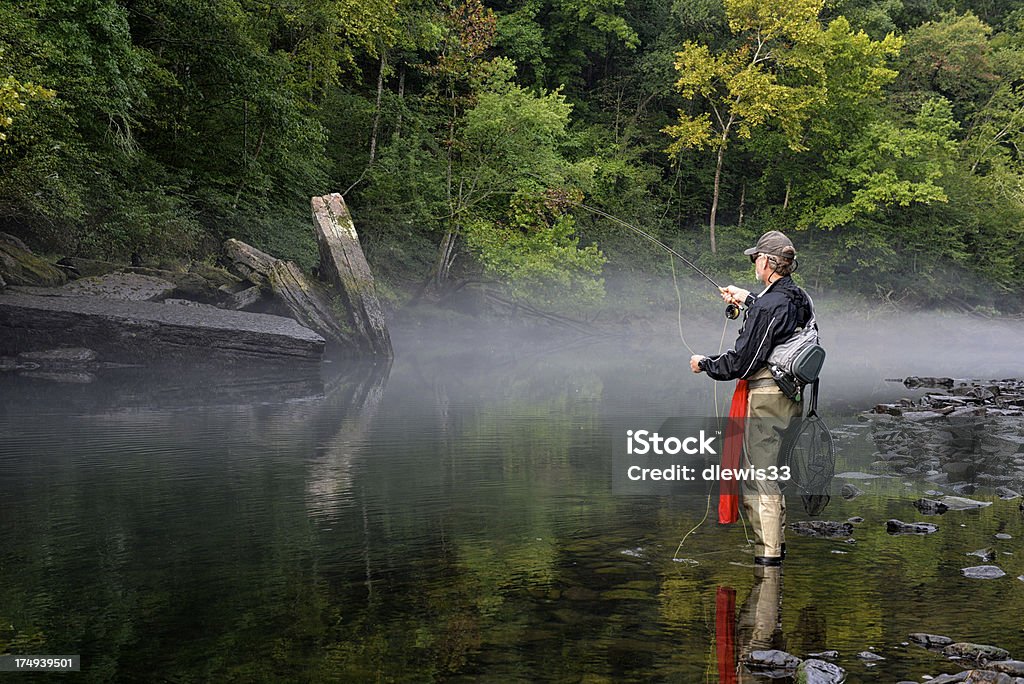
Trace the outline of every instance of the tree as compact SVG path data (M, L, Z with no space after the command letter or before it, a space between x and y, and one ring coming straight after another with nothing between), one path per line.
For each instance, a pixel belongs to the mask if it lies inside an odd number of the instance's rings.
M688 40L676 55L677 89L684 98L698 103L704 110L695 115L680 110L677 123L663 129L674 139L667 151L676 156L686 149L712 149L716 156L712 201L709 220L709 233L712 253L717 252L715 228L724 155L733 139L748 140L756 129L771 123L784 132L789 147L794 150L804 149L803 128L810 109L824 99L826 93L819 47L823 30L817 18L822 8L822 0L795 0L782 4L768 0L725 0L726 11L735 46L716 54L705 45Z
M56 92L29 82L22 83L13 76L7 75L0 78L0 152L7 138L5 131L13 125L15 116L19 114L27 107L27 102L52 99ZM3 52L0 48L0 68L3 64Z

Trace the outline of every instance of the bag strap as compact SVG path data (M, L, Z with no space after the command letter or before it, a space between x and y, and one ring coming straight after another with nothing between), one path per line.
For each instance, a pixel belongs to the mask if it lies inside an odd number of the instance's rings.
M816 378L811 385L811 392L810 407L807 413L807 417L813 417L817 416L817 408L819 385L819 379Z

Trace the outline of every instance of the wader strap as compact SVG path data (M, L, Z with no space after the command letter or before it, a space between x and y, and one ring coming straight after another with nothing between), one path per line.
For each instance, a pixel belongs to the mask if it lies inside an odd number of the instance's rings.
M763 378L765 379L751 380L748 381L748 389L755 389L767 387L773 387L777 388L778 386L774 379L775 378Z

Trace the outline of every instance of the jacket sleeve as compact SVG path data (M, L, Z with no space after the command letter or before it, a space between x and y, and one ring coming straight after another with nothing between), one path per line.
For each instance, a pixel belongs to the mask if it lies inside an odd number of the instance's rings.
M749 310L747 319L741 329L734 348L718 356L705 358L699 366L714 380L730 380L747 377L764 365L772 349L774 333L780 323L773 312L764 308L756 306Z

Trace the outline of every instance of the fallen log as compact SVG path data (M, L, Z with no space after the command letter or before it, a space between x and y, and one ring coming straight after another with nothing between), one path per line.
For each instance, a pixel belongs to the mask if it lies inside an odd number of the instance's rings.
M296 320L321 334L327 339L347 347L358 346L355 335L341 323L324 288L306 278L297 265L292 262L278 260L270 269L268 280L274 292L286 305Z
M63 347L85 347L96 350L103 360L147 364L170 360L198 363L213 361L220 363L318 363L323 355L325 339L290 318L209 308L186 307L153 302L121 301L89 296L48 297L7 292L0 296L0 355L16 355L22 352Z
M224 244L225 255L232 261L232 270L239 276L259 286L267 286L270 272L274 264L278 259L249 245L231 237Z
M374 355L392 357L392 347L382 308L376 293L375 282L364 254L352 219L341 195L334 193L311 198L312 218L320 256L320 275L326 282L334 286L341 298L352 330L351 341L356 347Z

